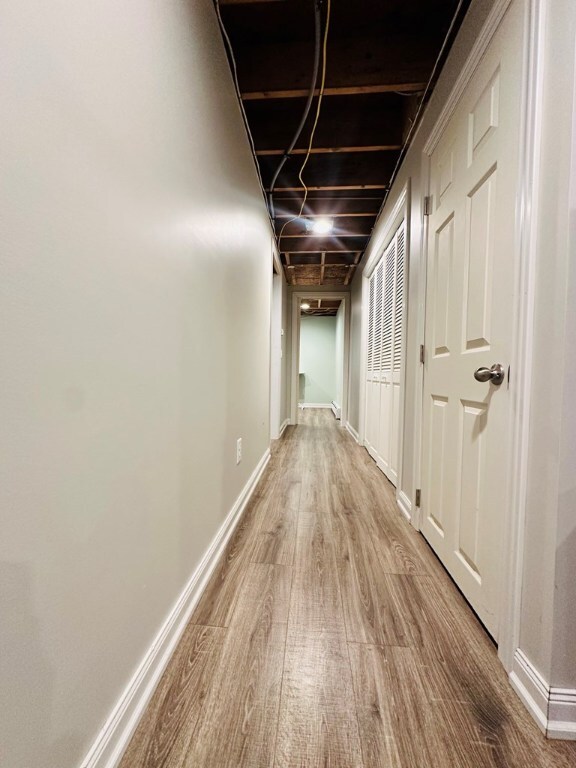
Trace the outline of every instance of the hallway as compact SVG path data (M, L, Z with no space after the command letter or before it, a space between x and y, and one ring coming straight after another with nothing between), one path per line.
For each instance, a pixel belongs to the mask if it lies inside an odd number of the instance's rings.
M335 421L330 411L307 409L277 444L270 463L121 762L121 768L305 768L421 768L548 766L570 767L576 764L576 743L547 742L510 687L491 642L425 542L398 513L389 484L368 455Z

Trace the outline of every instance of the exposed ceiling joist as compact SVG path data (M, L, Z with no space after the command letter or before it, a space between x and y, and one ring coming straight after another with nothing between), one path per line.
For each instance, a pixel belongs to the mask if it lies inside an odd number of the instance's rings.
M284 251L282 244L289 243L288 249L291 253L314 252L329 252L354 251L363 250L368 241L369 236L353 236L351 237L344 236L340 237L302 237L288 238L286 242L283 236L279 250Z
M345 237L369 237L376 217L373 214L370 218L366 217L339 217L334 219L332 228L329 233L330 237L336 238ZM304 218L297 218L289 221L282 220L275 223L276 234L279 236L282 231L282 242L286 238L301 238L303 237L316 239L326 237L326 235L314 233L311 229L311 222Z
M360 184L378 184L388 179L395 165L398 152L381 152L377 153L340 154L336 155L322 154L311 155L306 164L305 170L301 175L306 186L317 186L322 184L337 185L343 183L352 184L356 182ZM283 167L278 179L278 187L287 186L294 186L301 183L299 177L303 160L292 158ZM278 164L278 159L271 157L261 157L260 166L264 183L268 184L272 178Z
M313 197L309 195L301 215L307 218L328 217L336 219L349 216L373 217L378 214L381 204L381 196L372 198L362 197L352 198L343 196L326 198L322 197ZM299 216L302 203L302 196L295 195L290 198L280 198L275 195L275 218L282 220Z
M325 218L328 214L331 218L356 217L367 217L374 218L376 212L357 212L353 213L347 212L330 212L328 213L303 213L302 216L308 219L319 218ZM293 213L276 213L274 218L293 218L295 214Z
M231 45L243 105L266 193L282 160L272 199L276 235L282 234L279 250L288 282L294 286L348 286L354 278L394 174L405 141L438 58L447 29L458 29L450 23L457 6L460 24L470 0L359 0L322 3L322 27L330 9L324 99L316 98L295 143L294 134L305 108L314 58L314 4L308 0L220 0L226 39ZM320 217L333 219L328 235L314 234L310 223ZM292 142L296 145L284 161L284 156Z
M311 148L310 154L328 154L376 152L389 151L399 151L401 148L401 144L384 144L380 145L354 146L330 147L323 147ZM283 156L285 153L285 149L262 149L256 151L256 156ZM304 155L308 152L307 148L299 148L293 150L291 155Z
M388 185L382 184L352 184L350 185L323 185L309 186L306 188L310 191L331 191L364 190L386 190ZM275 187L275 192L297 192L304 191L304 187L300 185L301 186L287 187ZM267 189L265 191L269 192L271 190Z
M291 260L290 264L286 264L286 269L294 269L298 267L309 266L321 266L322 257L320 253L316 254L298 254ZM354 260L345 256L341 256L334 254L324 254L324 266L339 266L348 267L354 265Z
M322 252L317 249L312 250L288 250L290 251L283 250L282 253L287 256L307 254L316 254L318 255ZM354 253L355 251L350 249L348 250L339 249L335 250L327 249L323 249L323 253L338 254L340 255L350 253Z
M344 280L344 285L348 286L353 276L357 266L359 263L361 256L361 252L357 253L353 264L349 266L347 275Z
M344 86L335 86L324 88L323 96L343 96L363 94L402 93L419 93L425 89L426 82L390 82L381 84ZM269 99L279 99L302 98L308 96L309 90L296 88L267 91L253 91L242 93L242 100L251 101ZM315 96L319 95L318 88L315 92Z

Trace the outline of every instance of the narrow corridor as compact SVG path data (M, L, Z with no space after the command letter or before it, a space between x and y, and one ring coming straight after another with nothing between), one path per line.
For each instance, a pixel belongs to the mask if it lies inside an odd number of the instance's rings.
M207 589L121 763L121 768L399 768L454 768L575 766L576 743L547 742L510 687L493 645L423 539L398 513L391 487L364 449L358 446L325 409L303 411L300 426L290 428L276 446L268 468Z

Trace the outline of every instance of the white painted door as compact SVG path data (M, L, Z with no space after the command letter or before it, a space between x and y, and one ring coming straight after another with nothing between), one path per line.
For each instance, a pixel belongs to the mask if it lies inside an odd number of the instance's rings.
M509 378L500 385L475 380L475 369L501 363L507 373L510 356L514 318L515 236L515 212L517 196L523 2L515 2L509 10L430 157L430 190L432 211L428 221L428 253L425 345L422 531L491 634L497 639L503 551L502 546L507 497Z
M366 384L366 448L393 484L397 485L399 456L401 399L400 390L403 363L403 330L405 294L405 268L406 236L405 223L402 222L369 278L369 295L368 366Z

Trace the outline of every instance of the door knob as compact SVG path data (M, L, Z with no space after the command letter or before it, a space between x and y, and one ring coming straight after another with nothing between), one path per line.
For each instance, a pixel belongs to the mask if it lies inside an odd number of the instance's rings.
M479 367L474 373L474 377L477 381L482 382L491 381L494 385L499 385L503 383L505 376L505 370L502 364L496 363L489 368L485 367Z

